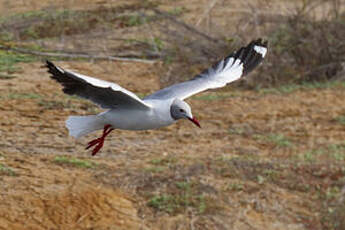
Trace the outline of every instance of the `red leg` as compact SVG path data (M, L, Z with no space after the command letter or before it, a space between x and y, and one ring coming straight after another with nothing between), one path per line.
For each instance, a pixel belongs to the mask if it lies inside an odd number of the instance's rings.
M102 137L95 139L89 142L87 147L85 148L88 149L93 146L100 142L101 141L107 136L105 135L107 135L114 129L107 130L112 126L110 125L105 125L104 128Z
M87 147L85 148L88 149L93 146L100 142L100 140L101 142L103 137L103 140L105 136L108 135L107 130L112 126L108 125L105 125L104 128L102 137L95 139L89 142Z
M115 129L111 128L111 124L110 126L109 124L104 126L103 133L101 137L93 140L89 142L87 147L85 148L88 149L92 147L92 146L96 145L92 152L92 156L93 156L103 147L104 141L107 135L113 130Z

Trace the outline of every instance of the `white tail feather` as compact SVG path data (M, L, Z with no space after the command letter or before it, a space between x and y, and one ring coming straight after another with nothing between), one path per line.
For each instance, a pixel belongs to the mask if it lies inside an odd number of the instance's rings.
M65 124L69 131L69 135L78 138L85 135L89 133L103 128L104 124L103 120L100 116L94 115L91 115L87 116L71 116L67 119Z

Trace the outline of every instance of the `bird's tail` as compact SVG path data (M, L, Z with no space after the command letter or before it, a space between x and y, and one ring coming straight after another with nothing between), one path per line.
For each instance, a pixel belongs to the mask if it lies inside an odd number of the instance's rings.
M100 116L94 115L91 115L87 116L71 116L67 119L65 124L69 131L69 135L78 138L85 135L89 133L103 128L104 124L103 120Z

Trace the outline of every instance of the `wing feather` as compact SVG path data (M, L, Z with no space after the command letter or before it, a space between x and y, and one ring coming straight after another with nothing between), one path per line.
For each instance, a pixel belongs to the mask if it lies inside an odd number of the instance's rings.
M261 63L267 52L267 41L263 42L261 38L253 41L246 46L241 48L215 64L190 80L185 82L179 83L173 85L158 91L146 97L144 100L149 99L159 99L178 98L182 100L200 92L210 89L219 88L238 79L252 71L257 66Z
M51 61L46 61L46 67L48 68L48 72L51 74L51 78L55 80L60 83L63 87L63 92L70 95L76 95L86 99L88 99L99 105L103 108L107 109L118 108L118 107L130 109L132 108L137 109L139 108L144 109L148 109L152 107L143 101L133 93L123 88L117 84L106 81L101 80L63 69L54 65Z

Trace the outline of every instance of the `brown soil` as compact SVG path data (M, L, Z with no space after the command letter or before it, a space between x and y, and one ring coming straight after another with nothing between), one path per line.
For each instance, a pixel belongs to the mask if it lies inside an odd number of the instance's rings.
M49 79L45 69L41 68L42 62L18 64L22 70L12 79L0 79L0 229L238 229L243 230L250 229L341 229L344 208L341 190L344 186L345 170L345 125L337 120L345 114L345 89L341 86L296 90L290 93L268 93L225 89L201 94L188 100L193 109L193 113L201 122L202 130L187 121L180 121L174 125L157 130L133 132L117 130L110 135L100 153L93 158L84 148L89 140L98 137L99 133L93 133L78 140L69 137L63 121L70 115L94 114L101 111L89 102L64 95L57 83ZM61 61L56 63L62 67L114 82L140 95L151 93L159 88L159 76L155 65L132 63L104 62ZM159 207L149 204L153 197L167 195L187 199L182 202L177 199L173 203L163 204ZM59 161L62 156L93 163L91 167ZM27 3L17 4L2 0L13 7L15 12L23 11ZM274 135L283 136L283 140L271 139ZM91 1L90 7L104 1ZM319 154L307 154L317 150L324 151ZM330 150L331 146L338 146L338 151ZM73 1L74 6L81 1Z
M199 129L187 122L182 121L172 126L158 130L137 132L117 131L108 139L102 152L94 158L84 148L88 140L97 137L97 132L77 141L69 137L63 123L69 114L94 114L94 108L90 103L64 96L56 83L49 79L44 69L40 68L41 63L22 64L23 72L18 78L1 81L1 150L1 164L14 170L14 176L4 172L0 178L2 186L0 201L0 226L7 229L138 229L145 226L150 229L163 229L164 223L168 222L173 230L177 226L188 227L191 220L201 229L207 216L200 216L178 215L156 217L157 213L146 205L148 194L154 194L163 189L158 185L169 186L169 181L191 180L209 186L211 190L202 191L214 199L226 198L231 200L218 204L223 206L221 213L227 217L217 217L215 209L209 211L222 225L237 226L233 229L247 229L249 225L257 228L280 229L288 224L290 229L305 229L306 223L297 216L312 220L313 226L320 226L321 204L301 188L289 188L289 183L294 187L298 187L299 183L316 184L327 186L338 182L337 170L340 166L331 159L316 162L335 178L313 176L309 164L293 174L296 178L284 174L292 173L282 171L282 181L274 181L261 186L252 173L262 173L267 167L258 163L258 165L240 160L244 168L238 168L231 174L217 172L225 167L220 159L247 158L255 157L259 162L268 161L270 165L287 165L300 154L332 144L342 143L345 138L345 127L334 120L345 112L343 101L345 93L343 88L301 90L290 94L261 94L253 92L233 91L218 93L205 93L189 101L196 116L200 119L203 128ZM95 64L75 62L59 62L59 65L108 80L112 80L133 91L147 93L158 88L157 76L152 75L152 65L104 62ZM56 163L55 158L60 154L79 158L99 164L95 168L87 169ZM278 133L290 139L295 146L291 148L280 148L255 136ZM174 158L175 163L167 168L162 162L164 173L155 170L151 160ZM231 183L243 183L246 191L230 192L225 189ZM220 98L208 100L212 95ZM328 168L330 162L336 168ZM214 229L211 225L205 229Z

